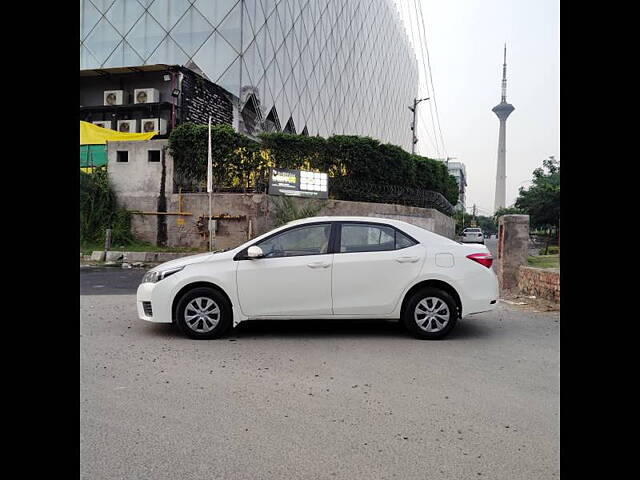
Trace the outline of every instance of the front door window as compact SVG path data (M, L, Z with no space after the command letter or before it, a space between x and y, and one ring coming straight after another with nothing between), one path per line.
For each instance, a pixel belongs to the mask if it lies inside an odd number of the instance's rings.
M330 224L321 224L295 228L269 238L257 244L262 250L266 258L283 257L326 254L328 250L330 231Z

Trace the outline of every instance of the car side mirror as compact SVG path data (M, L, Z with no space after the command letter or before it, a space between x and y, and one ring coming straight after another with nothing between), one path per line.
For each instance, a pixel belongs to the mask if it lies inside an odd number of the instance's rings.
M248 248L247 253L247 257L250 259L255 259L264 257L264 254L261 248L257 246L252 246Z

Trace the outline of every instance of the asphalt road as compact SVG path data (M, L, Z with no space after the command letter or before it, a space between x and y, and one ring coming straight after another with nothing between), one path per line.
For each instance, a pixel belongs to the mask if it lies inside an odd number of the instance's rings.
M559 314L527 312L502 305L492 312L465 318L445 341L418 341L406 335L397 323L376 321L338 322L318 321L246 322L223 340L195 341L182 337L172 326L145 323L136 318L134 290L142 270L113 270L98 272L81 269L80 361L81 372L81 479L298 479L547 479L559 477Z

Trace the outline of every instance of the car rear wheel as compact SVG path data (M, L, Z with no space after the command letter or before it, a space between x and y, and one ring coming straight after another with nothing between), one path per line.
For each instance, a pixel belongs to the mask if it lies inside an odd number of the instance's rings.
M451 296L445 291L435 288L426 288L416 292L408 301L404 310L402 320L407 330L417 338L434 340L443 338L447 336L455 326L458 316L458 310L455 302Z
M201 287L189 291L180 299L176 312L176 323L184 334L195 339L211 339L221 337L230 327L232 323L232 311L228 301L222 294L213 288Z

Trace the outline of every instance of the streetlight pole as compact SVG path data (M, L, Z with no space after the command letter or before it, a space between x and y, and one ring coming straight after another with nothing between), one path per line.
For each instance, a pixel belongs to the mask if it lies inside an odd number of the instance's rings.
M415 154L415 145L419 139L416 136L416 125L417 105L421 102L429 99L429 97L420 99L414 98L413 105L408 107L413 113L413 118L411 126L412 134L412 154Z

